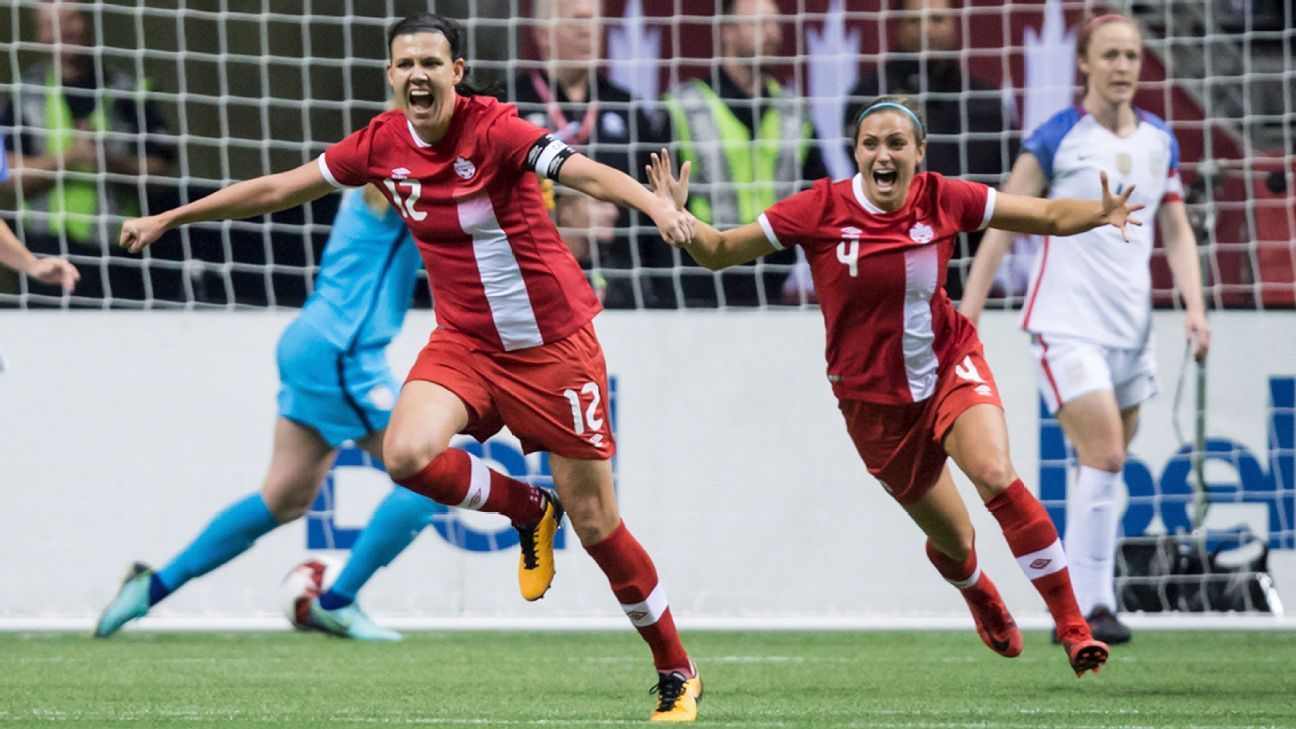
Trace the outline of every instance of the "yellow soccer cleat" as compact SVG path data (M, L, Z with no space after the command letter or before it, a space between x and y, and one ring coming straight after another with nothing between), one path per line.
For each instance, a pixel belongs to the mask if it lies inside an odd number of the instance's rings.
M520 554L518 577L521 594L528 601L536 601L544 596L552 583L555 573L554 550L554 540L565 512L556 496L546 490L541 490L545 503L543 514L537 523L526 528L514 525L519 534Z
M703 683L696 669L693 678L686 678L682 673L674 672L667 674L660 674L659 683L649 692L658 694L658 706L650 718L650 722L675 723L691 722L697 720L698 706L703 696Z

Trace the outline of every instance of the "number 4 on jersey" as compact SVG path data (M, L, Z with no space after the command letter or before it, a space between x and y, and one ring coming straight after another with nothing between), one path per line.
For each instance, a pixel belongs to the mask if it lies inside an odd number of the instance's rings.
M383 179L384 184L395 202L396 209L402 216L415 221L423 221L427 215L427 211L419 211L414 208L414 203L420 198L421 190L421 182L414 180L402 180L398 182L392 179ZM403 200L397 186L409 189L409 193Z
M856 238L839 242L837 248L837 257L840 262L848 267L850 277L858 277L858 263L860 242Z

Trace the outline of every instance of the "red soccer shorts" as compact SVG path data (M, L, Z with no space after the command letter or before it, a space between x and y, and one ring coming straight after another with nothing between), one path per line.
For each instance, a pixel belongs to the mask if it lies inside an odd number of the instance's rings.
M484 442L505 426L521 441L524 452L545 451L573 459L604 460L611 458L616 449L606 402L608 389L605 359L591 323L562 340L512 352L474 351L469 338L439 329L434 330L405 381L430 381L451 390L466 406L470 420L463 432Z
M959 416L975 404L991 404L1002 408L996 385L979 344L952 365L942 367L934 394L922 402L903 404L882 404L843 399L838 402L850 435L868 469L901 505L909 505L921 498L936 482L948 456L942 442Z

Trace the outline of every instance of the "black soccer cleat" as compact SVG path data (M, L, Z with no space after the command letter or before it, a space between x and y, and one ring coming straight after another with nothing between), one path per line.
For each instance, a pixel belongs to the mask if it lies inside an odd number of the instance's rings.
M1131 642L1131 633L1127 626L1120 621L1114 612L1104 606L1098 606L1086 618L1094 638L1109 645L1116 645Z

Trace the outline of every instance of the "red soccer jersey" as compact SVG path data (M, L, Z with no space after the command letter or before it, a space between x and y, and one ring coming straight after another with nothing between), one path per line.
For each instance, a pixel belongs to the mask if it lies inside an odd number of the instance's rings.
M774 247L802 246L808 260L827 327L826 348L828 375L836 397L891 405L921 401L933 395L939 374L977 341L975 328L955 310L942 285L958 232L984 229L993 212L995 191L983 185L947 178L935 173L918 173L913 180L904 207L888 214L866 200L861 176L835 183L825 179L769 208L758 220Z
M580 329L602 309L577 262L561 239L544 205L536 174L550 175L564 144L546 136L547 131L517 117L515 107L484 96L458 97L449 130L435 145L423 142L400 110L380 114L365 127L327 149L319 158L320 171L336 187L376 183L404 218L422 254L431 287L439 327L468 336L485 350L512 351L557 341Z

